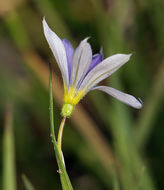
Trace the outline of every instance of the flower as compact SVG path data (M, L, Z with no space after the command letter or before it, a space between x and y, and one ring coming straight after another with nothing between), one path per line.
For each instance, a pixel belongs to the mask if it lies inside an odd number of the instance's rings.
M96 86L98 83L111 75L116 71L130 59L131 54L116 54L107 58L103 60L102 50L97 54L92 56L92 50L90 44L87 42L88 38L84 39L75 50L73 48L70 42L65 39L61 40L49 27L44 18L43 21L43 27L45 36L48 43L56 59L58 65L61 71L64 84L64 104L62 110L62 115L65 117L69 117L72 113L75 106L89 91L94 90L99 90L103 91L117 99L139 110L142 106L142 103L133 96L119 91L111 87L105 86Z

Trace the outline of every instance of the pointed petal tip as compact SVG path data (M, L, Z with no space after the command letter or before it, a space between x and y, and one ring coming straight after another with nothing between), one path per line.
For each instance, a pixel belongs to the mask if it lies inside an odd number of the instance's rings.
M44 15L42 22L44 31L45 33L45 30L50 30L50 29L46 21L45 17Z
M124 54L126 57L127 61L125 62L128 62L133 54L134 53L130 53L128 54Z
M62 41L67 42L65 43L70 42L65 38L63 38Z
M114 55L120 55L125 56L129 59L133 54L134 53L125 54L119 53Z
M100 48L100 53L103 54L103 47Z
M86 42L92 37L86 37L84 40L81 41Z
M142 104L138 101L136 101L135 104L131 104L130 106L136 109L141 109L143 105L144 104Z
M128 59L129 61L130 57L134 54L132 53L126 54L118 53L113 55L114 56L122 56ZM110 57L112 57L111 55Z
M43 24L47 24L46 21L45 17L44 15L42 22Z
M45 37L53 54L55 57L58 65L60 69L62 74L63 80L65 82L68 87L69 85L69 78L68 73L67 60L65 48L62 42L62 41L55 32L53 32L51 28L48 25L45 19L45 17L44 16L42 21L43 25L43 29Z
M133 108L139 109L138 110L142 108L142 104L139 105Z
M132 53L128 54L129 56L129 58L134 54Z
M143 105L143 102L139 97L137 101L136 109L141 109Z
M127 57L128 61L133 54L134 53L128 53L130 54L125 54L123 55L127 56Z
M80 44L83 45L89 44L90 45L88 42L88 39L91 37L87 37L81 41ZM80 46L80 45L79 44L79 46Z

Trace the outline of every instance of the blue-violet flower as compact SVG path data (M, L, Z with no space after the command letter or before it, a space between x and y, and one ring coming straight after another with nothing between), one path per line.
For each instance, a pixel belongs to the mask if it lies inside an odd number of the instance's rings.
M138 109L142 108L142 103L133 96L119 91L111 87L103 86L96 86L98 83L111 75L127 62L129 61L131 54L116 54L107 58L103 60L103 54L101 49L97 55L92 55L92 50L90 44L87 42L88 38L84 39L75 50L73 48L70 42L65 39L61 40L49 27L44 18L43 23L44 33L48 43L56 59L58 65L61 71L64 84L64 104L62 110L62 115L65 117L69 117L72 113L75 106L89 91L94 90L99 90L103 91L128 105Z

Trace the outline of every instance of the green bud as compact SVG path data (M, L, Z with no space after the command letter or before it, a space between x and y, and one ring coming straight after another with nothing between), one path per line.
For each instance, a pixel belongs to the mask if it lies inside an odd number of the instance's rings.
M62 116L66 117L70 117L73 111L74 107L73 105L69 104L64 104L62 108Z

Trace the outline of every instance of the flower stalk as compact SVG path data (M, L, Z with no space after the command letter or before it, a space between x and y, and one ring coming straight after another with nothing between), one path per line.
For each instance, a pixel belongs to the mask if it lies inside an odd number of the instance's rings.
M63 118L60 125L58 133L58 141L57 139L58 149L60 154L62 157L62 138L65 124L66 120L66 117L63 117Z

